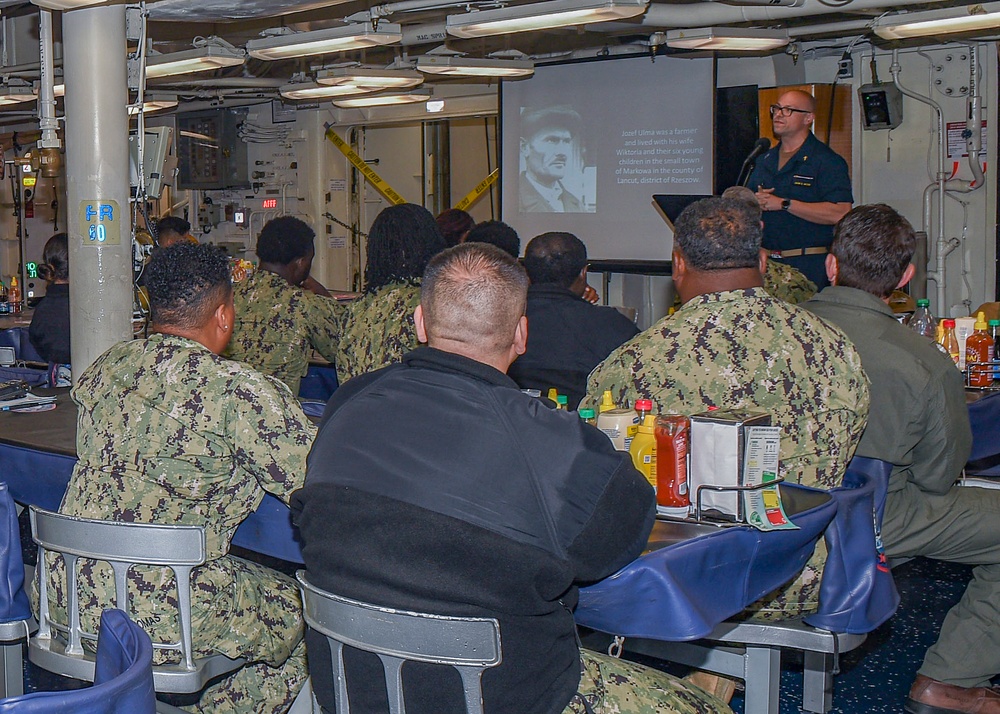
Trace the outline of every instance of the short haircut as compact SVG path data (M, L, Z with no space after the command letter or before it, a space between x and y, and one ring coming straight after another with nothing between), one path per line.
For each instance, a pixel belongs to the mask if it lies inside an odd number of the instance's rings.
M39 274L45 281L69 280L69 270L68 237L66 233L57 233L48 240L43 248L42 263L39 267Z
M173 233L181 236L185 236L190 232L191 224L186 220L180 217L174 216L165 216L157 221L156 228L157 240L161 234L168 233Z
M745 204L738 200L726 198L707 198L696 202L684 209L676 221L674 237L675 244L691 268L702 271L759 268L762 234L759 217Z
M285 266L299 258L307 256L314 252L314 230L301 219L291 216L281 216L270 221L263 227L257 241L256 253L260 261Z
M570 106L558 105L536 109L524 110L521 115L520 134L521 138L528 140L532 139L537 133L547 129L563 129L575 135L579 132L582 122L580 114Z
M465 242L479 242L493 245L503 250L517 260L520 253L520 240L516 231L504 222L493 220L479 223L471 229Z
M733 186L724 190L721 196L723 198L736 200L744 203L760 218L762 214L762 210L754 192L749 188L742 186Z
M372 293L392 283L406 283L415 284L423 273L430 259L446 247L444 239L432 214L425 207L408 203L388 207L381 211L372 224L368 234L365 274L365 293Z
M475 226L475 221L470 214L463 210L455 208L451 208L444 211L437 216L436 219L439 229L447 245L450 247L458 244L463 236Z
M587 264L587 254L585 244L573 234L565 232L547 232L533 238L526 247L523 263L528 276L532 284L555 284L565 288L569 288Z
M778 97L792 94L797 96L804 100L806 107L810 113L815 113L816 107L816 97L810 93L803 90L793 89L783 93Z
M441 252L428 263L421 286L421 304L429 341L445 339L465 344L480 354L497 354L509 348L518 322L525 312L528 280L523 268L508 254L495 246L473 242L467 242Z
M148 291L152 324L157 325L168 325L194 330L205 325L216 308L231 296L232 288L229 260L225 253L215 246L194 244L185 242L154 252L145 270L145 286Z
M837 285L856 288L881 298L888 297L897 286L913 256L916 239L912 224L887 204L872 204L855 207L836 225L831 250L838 263Z

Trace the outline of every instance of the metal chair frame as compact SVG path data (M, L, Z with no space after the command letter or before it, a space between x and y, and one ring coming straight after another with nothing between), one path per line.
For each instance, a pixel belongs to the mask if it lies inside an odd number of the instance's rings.
M29 660L44 669L77 679L93 681L95 655L83 647L83 640L97 641L97 634L83 630L80 623L80 605L78 589L78 560L83 559L107 562L113 569L115 581L115 606L132 617L128 587L128 571L136 564L169 568L174 574L177 591L180 639L169 642L153 642L154 650L179 652L181 663L154 666L154 686L158 693L191 693L200 691L209 680L237 669L244 664L244 660L218 655L196 658L193 653L191 615L191 575L194 568L204 564L206 555L204 527L197 526L120 523L75 517L49 512L32 505L30 512L32 535L38 547L36 574L39 597L39 629L37 635L29 640ZM60 553L65 560L68 598L68 623L57 622L52 618L48 598L49 566L45 557L47 552Z
M395 609L356 601L321 590L310 583L305 572L300 570L296 575L301 586L305 621L313 628L327 637L331 650L337 712L344 714L350 713L344 669L344 645L376 654L382 662L389 699L390 714L405 714L402 686L402 666L406 660L453 666L462 677L466 709L469 714L483 714L481 677L484 670L500 664L502 657L499 626L494 618L468 618L436 615Z

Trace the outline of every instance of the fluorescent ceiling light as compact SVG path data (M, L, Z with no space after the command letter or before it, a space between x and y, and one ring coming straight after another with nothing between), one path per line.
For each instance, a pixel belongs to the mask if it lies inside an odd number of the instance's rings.
M0 106L7 106L36 100L37 97L32 86L28 85L0 85Z
M330 85L323 85L311 82L305 83L293 83L282 86L279 91L283 98L291 100L305 100L328 99L334 97L343 97L380 91L381 87L366 87L352 84Z
M78 8L100 4L105 4L107 0L31 0L33 5L52 10L61 10L66 11Z
M417 58L416 66L417 70L430 74L450 76L479 77L506 77L510 78L531 76L534 71L534 64L529 60L493 59L482 59L428 54Z
M388 69L380 69L360 67L348 67L320 70L316 75L316 83L324 85L339 85L350 84L367 87L384 88L407 88L417 86L425 80L421 74L412 70Z
M786 46L790 41L786 30L722 27L708 27L706 28L688 28L667 31L666 46L680 49L746 51L764 51Z
M644 13L648 0L548 0L543 2L447 16L446 29L448 34L462 38L470 38L569 26L630 18Z
M350 24L340 27L297 33L278 35L248 41L246 46L250 56L264 60L276 60L330 53L345 50L359 49L400 42L402 38L400 26L392 23L380 22L376 31L370 22Z
M884 17L877 22L874 28L875 33L885 40L899 40L924 36L992 30L1000 27L1000 3L988 3L949 8L950 9L907 13Z
M430 93L424 89L406 93L385 93L349 99L334 100L333 104L341 108L358 108L426 102L430 97Z
M144 102L141 108L141 113L148 114L173 108L178 105L178 100L176 96L170 95L164 95L160 96L155 96L148 99ZM128 115L133 116L140 113L140 108L133 105L128 107Z
M146 74L147 78L151 79L214 70L226 67L242 65L245 61L246 55L244 51L215 45L205 45L194 49L165 54L149 55L147 59Z

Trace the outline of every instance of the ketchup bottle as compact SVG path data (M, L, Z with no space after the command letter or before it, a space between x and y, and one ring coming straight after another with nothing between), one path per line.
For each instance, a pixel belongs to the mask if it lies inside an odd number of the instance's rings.
M677 517L687 517L690 505L687 474L687 461L690 439L690 421L687 417L679 415L663 415L656 418L655 433L657 452L657 481L656 496L658 512Z

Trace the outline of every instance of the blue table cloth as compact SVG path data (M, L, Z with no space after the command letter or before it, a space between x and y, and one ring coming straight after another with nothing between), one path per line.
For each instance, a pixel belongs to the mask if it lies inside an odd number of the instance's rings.
M15 501L28 505L37 505L48 510L57 510L76 462L75 447L76 409L66 392L59 396L56 410L30 414L0 412L0 478L6 481ZM233 545L262 554L296 563L303 563L297 530L292 526L289 508L273 495L266 494L260 506L239 526L232 540Z

